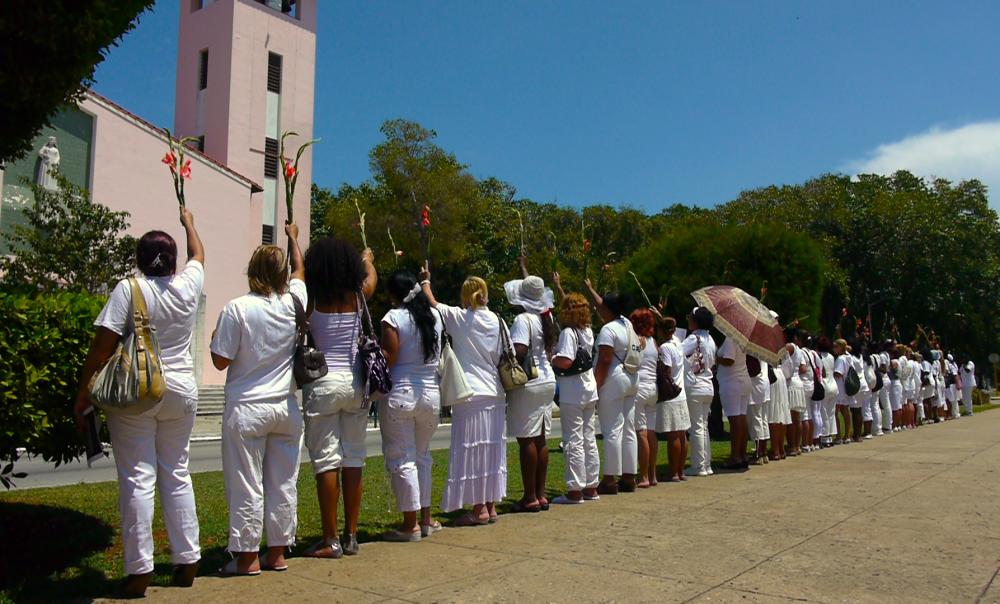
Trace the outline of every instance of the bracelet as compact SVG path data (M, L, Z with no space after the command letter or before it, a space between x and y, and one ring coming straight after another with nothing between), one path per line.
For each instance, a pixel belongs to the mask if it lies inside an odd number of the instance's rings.
M421 286L430 284L430 280L429 279L425 279L419 283Z

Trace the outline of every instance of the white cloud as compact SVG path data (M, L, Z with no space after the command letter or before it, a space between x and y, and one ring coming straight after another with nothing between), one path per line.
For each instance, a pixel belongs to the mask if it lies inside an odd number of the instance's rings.
M956 182L961 180L978 179L988 186L992 205L1000 205L1000 120L974 123L952 129L934 127L925 132L878 146L864 158L848 163L845 170L852 174L866 173L889 174L902 169L924 177L940 177Z

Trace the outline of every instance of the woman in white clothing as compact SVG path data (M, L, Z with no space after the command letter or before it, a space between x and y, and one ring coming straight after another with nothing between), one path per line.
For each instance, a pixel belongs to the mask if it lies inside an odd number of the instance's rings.
M651 310L643 308L632 312L629 318L638 337L641 350L641 359L638 374L638 386L635 405L635 427L638 447L638 488L648 488L657 484L656 472L658 445L656 424L657 420L657 387L656 378L658 351L654 337L656 318Z
M507 393L508 433L517 439L523 491L523 497L511 507L513 512L536 512L548 509L549 505L545 490L549 454L546 437L551 431L553 404L556 384L549 358L558 338L558 333L551 315L554 298L551 290L547 288L540 277L528 275L522 255L521 262L523 279L510 281L504 286L508 301L517 313L511 327L510 333L516 356L523 366L528 354L537 373L525 386Z
M690 471L693 475L705 477L713 474L711 463L711 445L708 427L708 420L715 393L712 368L716 366L716 346L709 332L715 319L708 309L703 307L695 307L687 317L689 334L682 343L681 351L685 358L684 367L684 387L691 425L690 456Z
M786 349L789 355L782 361L782 371L786 378L790 410L792 421L786 434L788 451L786 455L794 457L802 453L801 446L803 438L802 431L802 420L807 408L807 401L803 379L808 376L808 369L805 355L797 344L798 330L793 327L785 328Z
M672 482L685 481L684 467L688 451L686 432L691 428L691 424L685 390L686 373L684 356L681 343L675 336L676 321L668 316L663 323L665 339L658 351L658 371L663 373L665 378L671 380L680 393L672 399L660 401L657 406L656 432L647 429L647 434L654 440L657 433L666 434L668 461L670 472L668 480ZM651 474L655 475L655 454Z
M455 521L456 526L483 525L497 520L495 504L506 496L507 470L505 417L506 399L497 368L501 358L501 330L503 326L498 316L488 308L488 290L485 281L478 277L467 277L461 288L461 308L437 302L432 291L429 268L426 263L421 273L421 286L431 305L440 312L446 330L452 339L453 349L464 371L468 385L474 394L468 401L453 407L448 476L441 505L444 512L449 512L472 506L471 510Z
M778 461L786 458L785 443L785 428L791 424L791 418L788 400L788 393L786 380L780 363L775 366L769 366L768 377L770 384L768 419L768 431L770 438L770 446L768 456L769 461Z
M638 386L638 370L641 353L638 337L625 315L629 302L625 295L617 292L610 292L602 296L596 293L589 280L584 280L605 323L597 337L598 352L594 367L594 372L599 394L598 413L604 445L604 472L598 491L602 494L614 495L620 492L633 492L636 487L636 476L638 468L638 448L634 422L635 416L635 403Z
M847 343L845 339L838 339L833 342L833 353L835 357L834 376L837 386L838 392L837 409L842 419L843 429L843 436L838 430L838 434L835 444L846 444L851 442L853 424L852 408L854 407L856 394L852 395L847 394L846 379L852 366ZM860 433L852 436L860 436Z
M598 394L592 368L594 337L590 327L591 319L590 306L581 294L572 293L562 296L559 318L563 328L551 363L557 375L560 403L560 414L565 462L565 478L567 493L554 499L552 503L565 504L575 504L600 499L597 490L599 480L600 462L594 424Z
M149 314L150 323L157 333L166 388L162 401L147 412L137 415L109 413L107 417L119 482L119 506L126 578L123 588L125 597L141 597L153 578L153 521L155 490L159 486L174 568L173 585L188 587L193 583L200 559L199 528L191 479L188 470L189 442L194 423L198 392L190 346L204 279L204 251L190 212L181 207L180 220L187 237L187 263L180 275L176 273L177 246L173 238L163 231L150 231L140 238L137 248L137 266L144 276L137 279ZM121 337L129 331L132 319L131 288L129 280L123 280L115 288L95 322L96 332L83 369L73 413L82 427L84 412L91 407L88 383L115 351Z
M901 358L904 353L904 348L898 344L891 348L889 353L890 357L887 373L889 380L889 390L892 419L892 430L896 432L900 431L903 423L904 390Z
M366 398L357 369L357 344L363 321L360 297L370 298L377 284L377 274L370 248L360 254L347 242L329 236L312 243L305 255L305 276L308 295L310 332L316 347L325 357L328 374L303 387L305 441L314 472L322 526L322 539L303 552L307 557L336 558L359 553L356 535L362 497L362 473L366 456L365 440L370 403ZM338 540L338 510L342 488L345 520L344 532Z
M751 398L747 413L748 436L754 447L754 453L753 464L758 465L768 464L767 451L767 442L770 438L768 415L770 394L770 386L766 364L755 357L748 355L746 360L752 384Z
M975 373L975 363L966 355L964 354L959 376L960 375L962 394L962 402L965 415L971 415L973 412L973 403L972 394L977 385Z
M221 311L211 343L213 365L219 370L227 370L222 435L222 462L229 513L229 551L237 556L221 569L225 575L257 575L263 570L285 570L285 549L294 544L297 524L297 482L303 430L303 419L294 391L292 364L298 331L296 325L296 304L306 307L308 303L301 252L297 242L298 228L294 223L284 227L289 239L290 263L281 248L273 245L260 246L253 253L246 272L251 292L231 301ZM267 554L262 562L258 555L263 531L267 536Z
M822 436L820 446L825 447L831 446L838 435L838 431L836 415L837 402L839 395L838 386L834 376L835 370L835 358L833 354L833 345L827 336L820 336L817 341L816 346L819 356L822 381L824 386L825 396L822 402L822 409L821 413L823 425Z
M413 274L408 271L396 271L388 278L387 289L393 308L382 319L382 346L390 369L393 386L385 402L381 405L380 422L384 460L398 509L404 515L400 527L383 535L387 541L412 542L429 536L442 528L431 516L432 459L429 448L440 418L440 397L437 374L442 338L442 324L439 314L433 309Z
M849 343L849 360L859 378L860 388L857 394L852 400L851 410L852 418L852 433L854 442L861 442L864 437L865 421L871 422L870 405L871 392L866 375L864 359L866 352L864 342L854 337Z
M716 356L719 393L723 411L729 422L730 432L730 457L722 467L729 470L744 469L749 467L747 452L748 431L747 426L747 412L752 392L752 384L746 361L746 352L731 338L726 337Z

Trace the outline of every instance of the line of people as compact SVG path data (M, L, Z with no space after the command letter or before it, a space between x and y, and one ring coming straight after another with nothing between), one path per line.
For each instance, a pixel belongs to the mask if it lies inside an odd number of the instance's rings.
M457 307L437 300L428 266L418 275L396 269L384 285L393 307L381 319L380 340L393 386L379 406L384 461L401 520L383 539L396 542L419 542L443 528L432 516L430 442L440 420L439 362L446 342L450 342L472 396L453 406L448 474L440 507L445 513L463 509L454 526L485 525L497 521L497 504L507 496L507 437L516 438L523 494L511 511L530 513L548 510L551 504L576 505L657 485L658 435L665 435L669 482L713 475L708 419L717 393L732 432L730 457L718 467L736 470L957 415L959 396L970 413L975 367L934 350L915 351L889 342L867 349L865 342L812 338L796 329L787 330L788 356L775 367L747 355L732 338L717 347L711 333L714 318L707 308L693 308L682 340L675 320L650 307L630 311L629 297L615 291L601 295L586 281L587 294L564 291L557 272L550 290L540 277L529 275L521 258L522 277L504 285L515 318L509 327L489 306L489 290L484 280L471 276L463 283ZM247 266L248 293L229 302L220 313L211 343L212 364L226 373L222 439L223 469L229 516L228 549L234 557L221 571L228 576L287 570L285 557L296 538L299 451L304 441L316 482L323 536L302 553L319 559L356 555L370 401L358 375L358 343L371 324L366 303L379 286L373 253L333 238L319 239L302 254L296 224L286 225L288 251L273 245L256 248ZM177 245L167 233L152 230L138 241L139 284L160 343L167 392L160 404L141 416L108 415L118 475L126 596L142 595L153 577L153 503L159 487L177 586L191 586L200 560L199 530L187 451L198 401L190 346L204 279L205 255L190 210L180 209L187 240L187 264L177 272ZM131 292L126 281L117 285L95 323L97 331L86 361L74 410L79 419L90 405L87 384L131 326ZM301 407L295 395L293 355L303 322L329 368L325 376L304 386ZM565 492L550 501L546 491L549 453L547 443L556 404L562 429ZM524 386L506 392L497 369L508 346L532 377ZM596 337L591 325L595 311L603 324ZM341 531L337 507L342 498L345 519ZM598 453L597 428L604 448L603 467Z

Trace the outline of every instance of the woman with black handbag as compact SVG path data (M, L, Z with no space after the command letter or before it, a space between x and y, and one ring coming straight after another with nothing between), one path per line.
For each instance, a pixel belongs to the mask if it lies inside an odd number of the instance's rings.
M378 280L371 249L359 254L349 242L327 236L313 243L305 254L305 278L310 301L309 330L317 348L325 357L328 373L303 387L303 404L305 419L305 441L315 476L323 534L321 539L306 550L304 555L319 558L337 558L358 553L357 529L362 497L362 473L366 456L365 441L370 402L365 395L361 364L358 357L359 336L370 319L362 315L368 310L365 300L374 293ZM342 491L344 507L344 532L338 539L338 507Z
M549 454L546 439L551 430L556 382L548 354L554 349L558 335L551 313L554 302L553 294L540 277L528 275L523 255L520 262L524 278L507 282L504 287L508 301L517 314L511 326L510 333L516 356L529 380L523 387L507 392L508 435L516 438L519 446L519 457L523 490L523 497L511 507L513 512L537 512L550 508L545 489Z

